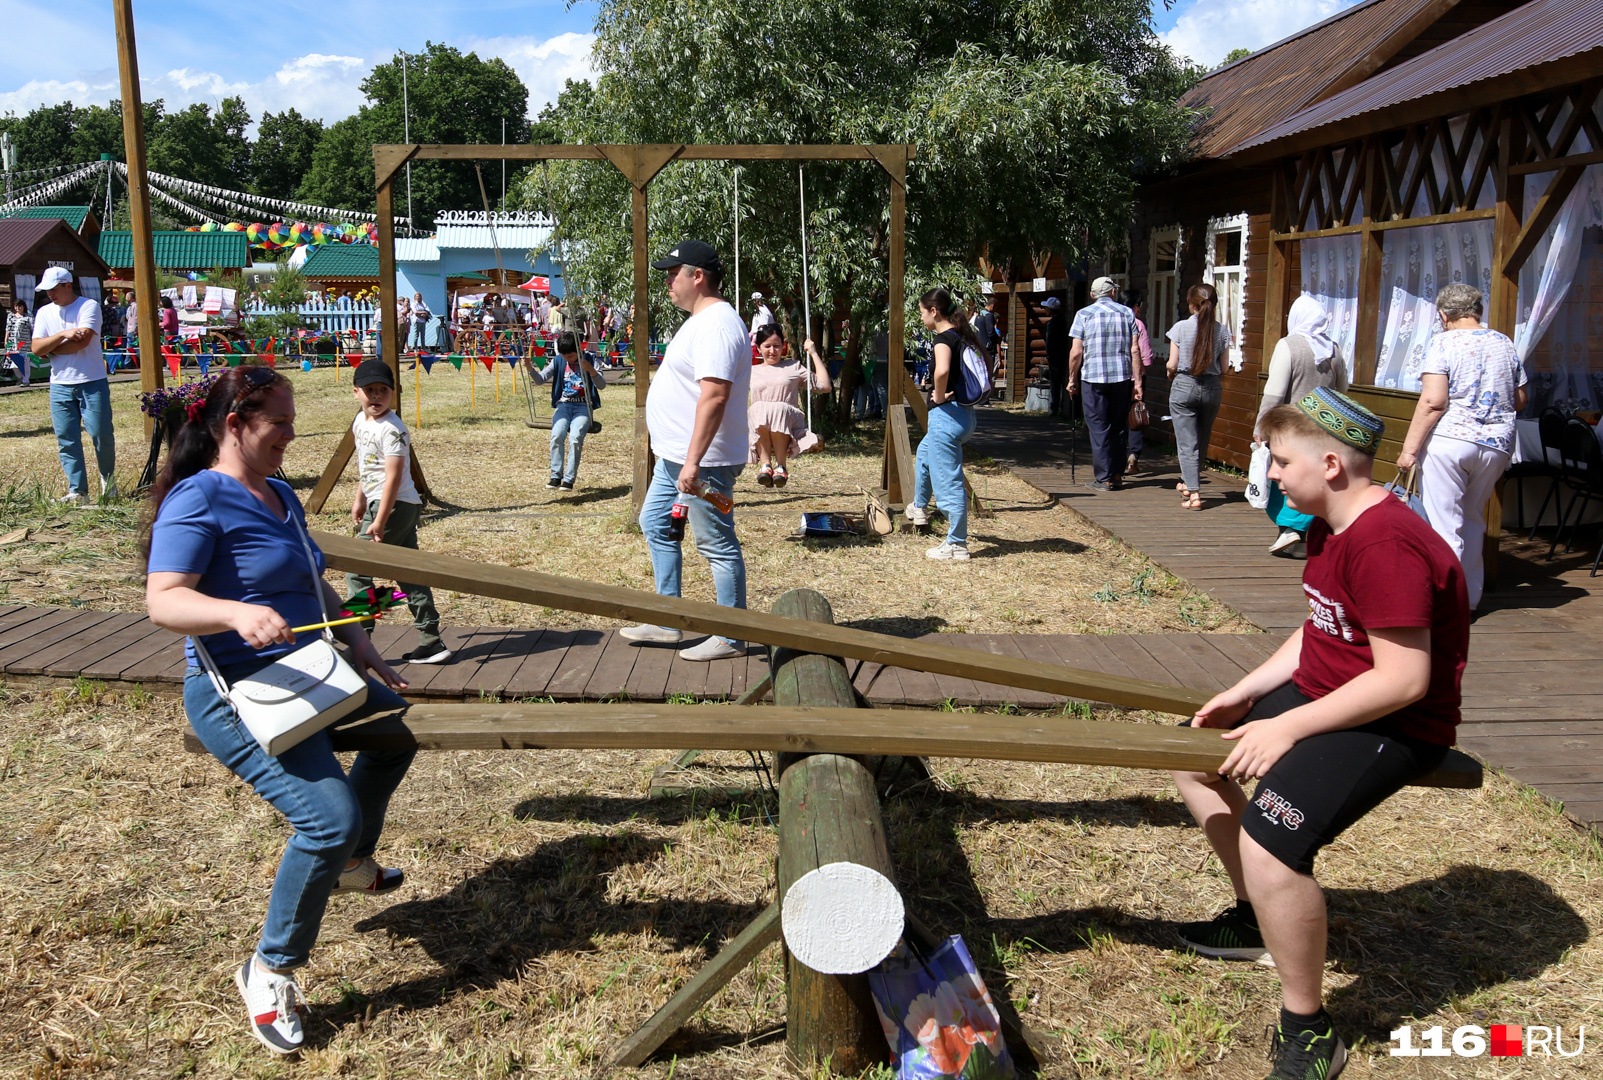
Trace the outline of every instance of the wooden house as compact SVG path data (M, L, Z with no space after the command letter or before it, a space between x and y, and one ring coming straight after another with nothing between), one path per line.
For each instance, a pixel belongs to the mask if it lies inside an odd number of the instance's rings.
M108 268L92 247L60 218L40 217L36 218L11 218L0 220L0 311L9 311L14 301L20 298L31 313L36 305L35 287L49 266L63 266L73 274L80 293L98 300L101 294L101 283L108 275Z
M1194 133L1194 158L1176 174L1144 184L1131 234L1130 281L1148 295L1148 320L1155 346L1182 312L1184 291L1199 280L1214 283L1237 343L1209 456L1245 468L1265 362L1284 332L1289 302L1304 291L1325 302L1350 365L1356 396L1389 420L1382 461L1395 458L1416 397L1418 364L1432 329L1434 291L1451 280L1470 280L1488 294L1487 324L1515 338L1533 381L1533 412L1552 400L1597 401L1603 388L1603 317L1603 285L1603 176L1603 108L1603 5L1593 0L1369 0L1207 76L1182 100L1205 111ZM1161 401L1165 391L1160 370L1148 393Z

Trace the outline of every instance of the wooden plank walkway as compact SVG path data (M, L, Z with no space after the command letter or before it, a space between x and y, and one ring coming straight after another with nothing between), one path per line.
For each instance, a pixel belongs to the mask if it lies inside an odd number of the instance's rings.
M474 700L484 696L582 701L733 700L767 675L766 650L753 645L744 657L701 665L680 660L675 647L628 643L614 630L548 630L499 627L448 628L443 634L456 656L443 665L396 665L409 684L405 697L416 700ZM143 616L78 609L0 606L0 675L14 684L88 677L113 685L142 685L153 691L177 691L185 671L181 637L155 627ZM1192 687L1217 688L1258 661L1262 635L1213 635L1177 633L1135 637L1067 635L931 635L945 644ZM858 690L874 705L933 708L949 702L956 706L994 707L1009 703L1027 709L1059 708L1067 699L1041 693L850 660L846 665ZM376 630L375 641L383 655L397 659L417 643L411 627L391 623Z
M1583 532L1574 554L1546 560L1549 539L1504 535L1499 584L1488 590L1471 636L1471 648L1463 683L1464 705L1459 745L1469 753L1564 804L1567 816L1596 828L1603 822L1603 577L1590 578L1591 558L1603 537ZM1266 551L1276 532L1264 513L1245 503L1242 481L1213 472L1204 476L1204 511L1182 511L1175 487L1180 475L1172 456L1144 454L1144 469L1120 492L1104 493L1082 486L1092 476L1088 440L1080 427L1077 477L1071 477L1070 428L1062 422L985 408L969 450L1009 464L1020 478L1152 558L1157 564L1245 616L1271 635L1158 635L1162 637L1195 637L1212 646L1234 639L1233 656L1282 640L1306 618L1299 560L1270 556ZM1149 635L1123 639L1160 648Z

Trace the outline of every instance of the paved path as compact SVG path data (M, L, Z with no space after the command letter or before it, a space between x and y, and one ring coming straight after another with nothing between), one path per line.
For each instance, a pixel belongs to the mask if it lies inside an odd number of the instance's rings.
M1548 540L1504 536L1500 583L1483 600L1483 613L1472 629L1460 741L1462 748L1564 805L1568 816L1595 827L1603 820L1603 579L1588 576L1599 536L1583 532L1575 553L1547 561ZM1180 477L1172 456L1150 455L1145 469L1120 492L1104 493L1082 486L1090 476L1088 442L1081 427L1076 470L1065 423L986 408L969 450L1009 464L1022 479L1148 555L1161 566L1238 611L1279 640L1301 623L1307 611L1300 584L1301 561L1270 556L1266 549L1277 533L1265 514L1244 502L1244 482L1214 472L1204 477L1204 511L1183 511L1174 488ZM1133 674L1161 679L1157 668Z

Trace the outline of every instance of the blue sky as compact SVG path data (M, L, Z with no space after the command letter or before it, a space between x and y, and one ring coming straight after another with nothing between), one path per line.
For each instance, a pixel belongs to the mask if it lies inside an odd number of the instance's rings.
M370 66L402 49L418 52L429 39L506 59L529 86L532 112L559 93L565 79L586 77L595 4L581 0L570 7L561 0L325 0L271 0L263 4L134 1L143 97L165 98L171 106L242 95L254 116L291 107L329 122L353 112L362 100L358 85ZM4 63L0 65L0 114L70 100L78 104L101 103L118 96L114 30L110 0L0 0ZM1172 10L1155 3L1155 21L1164 40L1177 50L1211 67L1236 47L1258 48L1331 15L1355 0L1180 0Z

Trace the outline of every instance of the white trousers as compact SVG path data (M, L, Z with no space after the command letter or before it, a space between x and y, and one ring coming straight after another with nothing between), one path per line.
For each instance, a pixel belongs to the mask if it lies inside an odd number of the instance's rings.
M1498 481L1510 463L1509 453L1467 441L1433 435L1427 442L1420 456L1420 492L1430 524L1459 558L1465 574L1469 603L1472 610L1479 605L1484 587L1483 539L1485 531L1485 509Z

